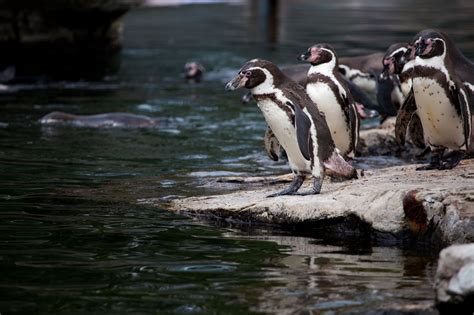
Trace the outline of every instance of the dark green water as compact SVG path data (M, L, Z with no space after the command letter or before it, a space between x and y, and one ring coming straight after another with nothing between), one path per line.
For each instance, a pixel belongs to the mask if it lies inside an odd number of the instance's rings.
M333 245L321 240L292 236L284 232L261 227L245 230L229 226L219 227L151 206L149 202L173 197L220 193L246 187L216 184L212 177L231 175L267 175L287 172L286 164L270 162L262 151L263 118L254 104L244 106L239 103L240 93L224 93L223 84L248 58L261 57L283 64L295 63L298 52L316 42L331 42L343 56L383 50L394 41L409 40L421 27L439 27L451 33L462 49L472 57L474 49L472 6L471 2L411 1L303 2L282 2L278 32L268 32L248 5L201 5L139 9L125 17L124 45L120 72L100 82L60 83L15 87L16 91L0 94L0 157L0 313L57 314L96 313L101 314L200 313L204 314L295 313L363 313L381 308L432 301L432 282L436 261L432 254L393 247L380 247L355 243ZM162 122L160 128L140 129L92 129L67 126L42 126L36 122L41 116L55 110L81 114L123 111L158 117ZM181 66L188 60L198 60L207 67L206 80L200 85L187 85L181 78ZM377 167L401 162L395 159L377 160Z

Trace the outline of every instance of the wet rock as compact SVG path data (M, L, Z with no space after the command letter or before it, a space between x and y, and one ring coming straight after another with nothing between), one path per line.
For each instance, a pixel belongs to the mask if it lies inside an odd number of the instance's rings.
M77 78L99 78L118 66L117 58L111 58L121 47L122 22L121 18L128 10L141 4L141 0L0 0L0 48L2 55L0 62L0 69L15 68L14 82L20 82L42 80L46 78L66 79Z
M432 302L420 303L411 303L407 303L388 305L373 311L366 313L369 315L435 315L439 314L438 310L434 306Z
M169 205L170 210L185 212L192 215L248 223L276 224L315 230L309 232L320 235L321 228L336 235L363 235L382 241L404 241L423 240L437 245L444 244L474 242L474 174L472 170L474 166L474 160L463 160L459 166L452 170L418 172L415 165L393 167L365 172L365 176L360 179L336 183L325 181L320 195L297 196L285 196L270 198L265 197L281 189L280 185L266 186L262 188L253 186L253 190L236 192L224 195L185 198L172 201ZM309 183L299 191L309 190Z
M474 311L474 244L466 244L462 245L453 245L441 251L438 263L435 286L436 288L436 300L438 308L442 314L454 313L459 314L472 314Z

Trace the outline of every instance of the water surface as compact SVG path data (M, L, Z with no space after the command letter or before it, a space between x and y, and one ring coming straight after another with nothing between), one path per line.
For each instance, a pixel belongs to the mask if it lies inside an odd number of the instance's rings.
M225 93L223 85L247 59L261 57L283 64L292 64L301 50L316 42L331 42L342 56L383 50L393 42L409 40L419 29L437 26L449 32L468 56L473 56L474 42L469 30L473 30L472 3L468 1L312 1L282 2L277 27L272 29L256 6L216 4L138 9L125 16L124 46L120 71L99 82L60 82L18 86L0 96L0 313L102 313L103 314L198 313L206 314L225 313L241 314L260 313L359 313L413 303L428 303L433 299L432 282L436 258L432 253L392 247L379 247L357 242L334 244L317 235L312 238L292 236L286 232L264 227L246 229L230 226L216 226L151 206L149 201L166 200L173 197L220 193L246 188L238 185L220 185L211 179L219 176L283 174L289 170L284 162L272 163L263 153L262 138L265 127L263 118L254 104L241 105L239 93ZM99 129L39 125L37 119L53 110L80 114L93 114L111 111L130 112L160 118L159 128L134 129ZM191 85L183 82L180 71L187 60L199 60L207 69L204 83ZM364 161L369 168L404 162L391 158Z

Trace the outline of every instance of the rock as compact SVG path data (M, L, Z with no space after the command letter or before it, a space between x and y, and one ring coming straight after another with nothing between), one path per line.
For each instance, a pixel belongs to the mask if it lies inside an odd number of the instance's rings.
M314 236L319 236L331 233L338 237L357 235L364 235L380 241L397 242L416 240L424 240L436 245L474 242L474 160L464 160L454 170L416 171L416 165L401 166L369 171L361 179L336 183L325 181L320 195L297 196L285 196L270 198L265 197L282 188L277 185L262 187L253 186L254 190L240 191L224 195L185 198L171 201L168 206L170 210L178 211L197 216L248 223L274 224L294 227L300 230L306 230ZM300 191L310 190L309 186L303 186ZM248 188L253 184L246 182ZM274 180L268 179L269 184Z
M414 159L423 152L423 150L415 147L409 139L407 141L404 147L400 147L395 141L395 117L389 117L382 125L366 130L361 130L359 140L358 151L361 156L384 156L388 155L401 157L407 159Z
M442 250L439 257L435 283L437 307L442 313L471 314L474 312L474 244L466 244L462 245L453 245Z
M15 81L20 82L48 77L60 79L81 78L89 74L92 78L101 78L110 67L117 67L118 61L111 57L121 48L122 23L121 18L128 10L141 4L141 0L0 0L0 49L2 53L2 59L0 63L0 69L7 67L16 67Z
M48 125L61 124L69 124L74 126L95 128L124 127L128 128L135 127L150 127L158 125L158 121L157 119L142 115L138 115L127 113L106 113L94 115L77 115L60 112L52 112L42 117L39 121L42 124Z

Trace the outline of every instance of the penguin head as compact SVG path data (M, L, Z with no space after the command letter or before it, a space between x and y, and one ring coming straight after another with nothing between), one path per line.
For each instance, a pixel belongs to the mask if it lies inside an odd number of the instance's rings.
M184 65L184 69L185 79L189 82L195 82L197 83L201 81L203 73L204 73L205 69L200 63L192 61L193 62L188 62Z
M415 52L416 56L425 59L431 58L444 55L446 51L446 42L444 34L440 32L432 30L424 30L416 35L414 40Z
M306 51L299 55L297 59L301 61L308 62L313 66L321 64L328 63L337 59L337 56L333 47L328 44L317 44L308 48Z
M389 47L383 59L383 75L387 77L394 74L400 74L404 66L407 62L411 60L411 55L412 50L411 46L407 43L395 43Z
M252 89L261 85L268 85L269 88L271 88L278 84L284 76L280 69L274 64L272 62L261 59L254 59L249 61L240 69L238 74L230 81L226 85L226 90L233 90L244 87L250 89Z

